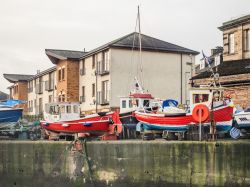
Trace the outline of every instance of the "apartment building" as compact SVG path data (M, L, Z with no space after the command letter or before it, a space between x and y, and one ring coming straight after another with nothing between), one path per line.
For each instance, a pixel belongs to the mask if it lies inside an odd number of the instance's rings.
M211 67L213 68L214 72L218 73L220 77L218 81L224 88L226 86L225 95L230 96L233 100L235 105L243 108L250 107L250 31L250 14L233 20L228 21L222 24L219 28L223 33L223 50L221 62L216 64L212 61ZM204 70L199 70L198 75L192 77L193 82L193 86L197 86L207 84L212 81L211 77L211 72L208 68L204 68Z
M37 74L28 79L27 87L28 97L28 104L27 102L28 108L28 115L42 115L43 112L45 108L45 104L48 103L53 102L57 99L56 96L56 81L55 83L56 75L56 66L53 67L48 69L41 72L38 71Z
M120 96L128 96L134 84L134 78L137 77L146 91L150 92L153 96L164 99L175 99L182 103L188 103L189 99L189 95L187 91L190 85L189 80L193 72L193 65L198 52L167 42L145 35L141 35L142 47L141 53L139 50L139 34L134 32L99 47L88 52L51 49L46 49L45 53L54 65L54 67L38 73L33 76L26 77L25 87L24 91L27 96L23 99L28 101L27 106L27 115L41 115L45 108L45 104L49 102L81 102L81 111L87 114L97 111L105 110L113 110L119 108Z
M112 110L119 108L119 97L124 96L128 96L134 83L134 78L137 77L143 85L146 90L156 97L164 99L170 98L178 100L181 103L188 103L189 97L187 90L189 86L189 80L191 77L195 56L198 52L173 44L145 35L141 35L142 47L141 56L139 49L139 33L131 33L88 52L81 58L79 72L80 76L79 83L79 99L81 102L81 110L87 113L98 111L105 109Z
M10 93L9 91L10 99L15 99L20 100L27 101L28 97L27 89L27 85L28 79L29 79L34 76L32 75L14 74L3 74L4 78L9 81L9 82L13 84L9 87L8 86ZM23 104L18 107L22 107L24 109L24 113L25 115L28 111L27 110L27 104Z

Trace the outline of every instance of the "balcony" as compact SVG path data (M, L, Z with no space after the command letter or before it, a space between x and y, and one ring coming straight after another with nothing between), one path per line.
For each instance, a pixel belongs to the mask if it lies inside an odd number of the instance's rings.
M110 100L109 98L111 97L109 97L110 91L108 90L104 91L106 90L97 92L97 104L102 105L108 105Z
M80 75L82 76L86 74L86 69L84 68L82 69L80 69Z
M53 91L54 89L54 81L45 81L45 90L48 91Z
M99 75L103 76L109 74L110 70L109 72L109 61L100 61L98 62L97 71L97 75Z
M29 87L31 88L28 88L28 93L34 92L33 91L33 87Z
M43 87L42 83L38 83L40 84L36 84L36 86L35 93L38 94L42 94L43 92Z
M85 96L80 96L80 102L85 102Z

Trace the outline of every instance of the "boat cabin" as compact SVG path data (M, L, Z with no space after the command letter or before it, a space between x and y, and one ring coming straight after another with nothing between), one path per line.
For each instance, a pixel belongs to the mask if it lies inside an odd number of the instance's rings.
M152 107L154 99L151 94L147 93L135 93L131 94L127 97L121 97L120 100L120 113L124 113L129 112L140 109L148 109Z
M213 108L215 108L224 105L223 88L219 87L220 88L211 88L207 87L209 88L194 88L190 89L190 111L192 111L195 106L199 104L203 104L207 106L210 110L211 108L212 102L213 100Z
M63 102L61 103L49 103L45 104L44 120L47 121L52 122L63 121L79 119L80 117L80 104L76 102Z

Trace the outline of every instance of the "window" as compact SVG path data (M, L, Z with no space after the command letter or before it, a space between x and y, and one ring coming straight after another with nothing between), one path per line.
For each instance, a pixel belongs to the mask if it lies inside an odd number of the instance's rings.
M73 111L74 113L78 113L78 106L77 105L73 105Z
M61 97L61 101L64 102L65 102L65 94L62 94Z
M103 54L103 65L102 70L106 72L109 71L109 52L107 51L106 50Z
M60 79L65 80L65 68L62 68L62 72L61 75L62 73L62 78Z
M92 69L96 68L95 67L97 56L98 55L93 55L92 58Z
M235 43L234 45L234 33L230 33L232 34L229 34L228 39L229 39L228 43L228 47L229 49L228 50L229 54L233 54L235 52L234 47Z
M92 97L95 97L95 84L92 84Z
M60 111L61 113L65 113L65 106L60 106Z
M250 29L244 30L244 34L243 32L244 38L244 42L243 40L244 47L244 51L250 51Z
M58 71L58 80L60 81L65 80L65 68L63 67L62 69L61 67Z
M132 100L129 100L129 108L132 108Z
M80 100L81 102L85 102L85 86L82 86L82 95L80 96Z
M85 86L82 86L82 96L86 97L85 96Z
M122 100L122 108L126 108L126 100Z
M61 81L61 69L59 69L58 72L58 81Z
M109 101L108 94L108 81L103 81L102 84L102 100L104 103L108 101Z
M39 98L39 114L42 114L43 110L43 105L42 98Z
M71 105L67 105L69 106L66 106L66 111L67 113L71 113Z
M144 108L145 107L149 107L149 100L144 100L143 103Z
M83 59L81 65L82 66L80 70L80 75L85 75L86 70L85 69L85 59Z
M209 95L207 94L193 94L193 99L194 103L198 103L207 102L208 101Z
M49 95L49 103L52 102L52 95Z

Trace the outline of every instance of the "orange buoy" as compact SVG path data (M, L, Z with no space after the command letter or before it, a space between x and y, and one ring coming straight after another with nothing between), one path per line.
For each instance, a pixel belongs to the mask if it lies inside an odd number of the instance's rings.
M207 106L203 104L199 104L195 106L192 112L192 116L196 123L197 122L204 122L208 119L209 115L209 110Z

